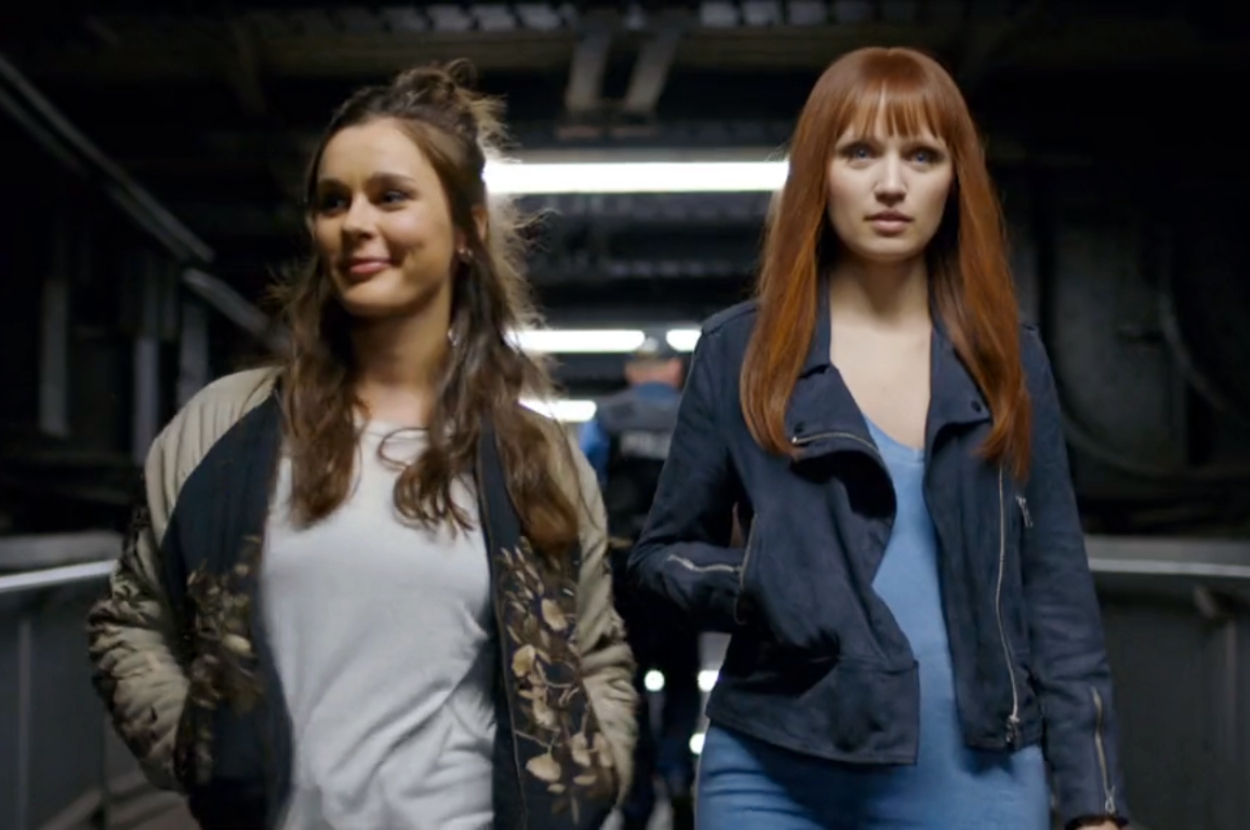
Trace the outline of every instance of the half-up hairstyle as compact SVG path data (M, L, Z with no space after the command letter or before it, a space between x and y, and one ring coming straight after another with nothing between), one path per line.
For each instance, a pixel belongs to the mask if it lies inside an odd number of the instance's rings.
M321 158L329 141L343 129L381 120L392 120L421 149L442 182L454 227L463 234L469 255L455 265L448 357L442 369L428 431L428 447L417 462L402 470L395 486L395 504L404 516L429 525L448 521L467 530L470 520L452 499L453 481L475 473L479 439L487 422L492 424L505 468L508 490L534 547L550 557L562 557L578 539L578 509L557 478L555 454L571 451L560 429L519 404L522 397L545 397L552 389L546 366L511 343L508 332L537 323L523 271L524 255L517 216L508 202L488 196L483 176L486 160L502 138L501 104L472 90L473 70L466 61L405 70L389 84L357 90L334 114L311 158L304 187L307 214L311 219ZM352 321L335 296L327 265L315 254L272 292L290 335L290 349L284 360L280 393L286 437L292 456L292 516L306 525L328 516L345 500L351 486L360 431L356 416L361 404L354 391L354 359L349 332ZM473 211L488 209L487 232L481 235Z

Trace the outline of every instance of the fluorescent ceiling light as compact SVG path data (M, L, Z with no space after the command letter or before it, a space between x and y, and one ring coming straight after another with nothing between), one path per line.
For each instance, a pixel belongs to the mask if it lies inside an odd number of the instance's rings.
M639 347L646 337L641 330L609 330L533 329L514 333L514 341L521 350L540 353L628 353Z
M584 423L593 418L597 408L594 401L586 400L562 399L552 401L530 400L522 400L521 404L534 411L563 423Z
M700 329L671 329L666 334L666 340L669 346L675 350L683 352L688 352L693 351L700 337Z
M489 192L506 195L575 194L719 192L774 192L783 185L788 169L787 161L579 162L553 163L531 163L493 160L487 163L485 178Z
M634 329L533 329L514 332L511 336L512 342L523 351L550 354L627 354L641 346L646 338L645 331ZM699 337L699 330L691 328L675 328L667 331L666 339L670 347L680 352L692 351Z

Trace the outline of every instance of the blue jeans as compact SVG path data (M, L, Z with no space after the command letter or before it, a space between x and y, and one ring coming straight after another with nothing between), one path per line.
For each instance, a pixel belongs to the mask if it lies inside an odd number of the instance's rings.
M696 830L1049 830L1049 802L1040 750L1034 746L1013 755L967 751L976 767L929 769L919 766L896 767L841 764L794 753L713 725L708 730L699 764L696 803ZM971 783L961 787L951 783L962 779Z

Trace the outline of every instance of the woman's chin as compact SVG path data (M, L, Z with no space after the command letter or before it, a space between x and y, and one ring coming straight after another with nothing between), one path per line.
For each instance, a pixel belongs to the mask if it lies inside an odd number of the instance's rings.
M398 303L372 300L363 300L342 298L340 302L345 312L354 319L367 320L385 319L401 315L410 307Z
M412 286L404 285L400 286L367 282L349 286L339 294L339 302L349 316L363 320L374 320L391 318L413 314L423 307L433 296L437 295L437 291L421 291Z

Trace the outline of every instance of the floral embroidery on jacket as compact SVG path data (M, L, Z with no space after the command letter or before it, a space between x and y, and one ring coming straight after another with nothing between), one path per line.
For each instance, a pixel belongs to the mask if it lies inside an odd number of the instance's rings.
M507 668L516 691L517 710L513 727L517 745L523 749L525 772L542 782L555 798L554 808L557 813L569 812L576 823L584 800L611 799L616 791L615 771L607 740L599 725L584 686L574 632L576 616L576 578L567 568L559 570L539 557L523 537L517 549L502 548L498 550L500 611L509 642L503 644L512 657Z
M188 674L189 683L186 710L179 726L177 769L182 780L204 784L210 779L212 767L212 712L225 700L237 711L245 713L253 709L260 700L263 692L250 632L251 602L248 586L259 559L260 540L249 539L238 563L223 574L210 573L203 563L187 578L187 599L190 616L188 628L184 635L191 658Z

